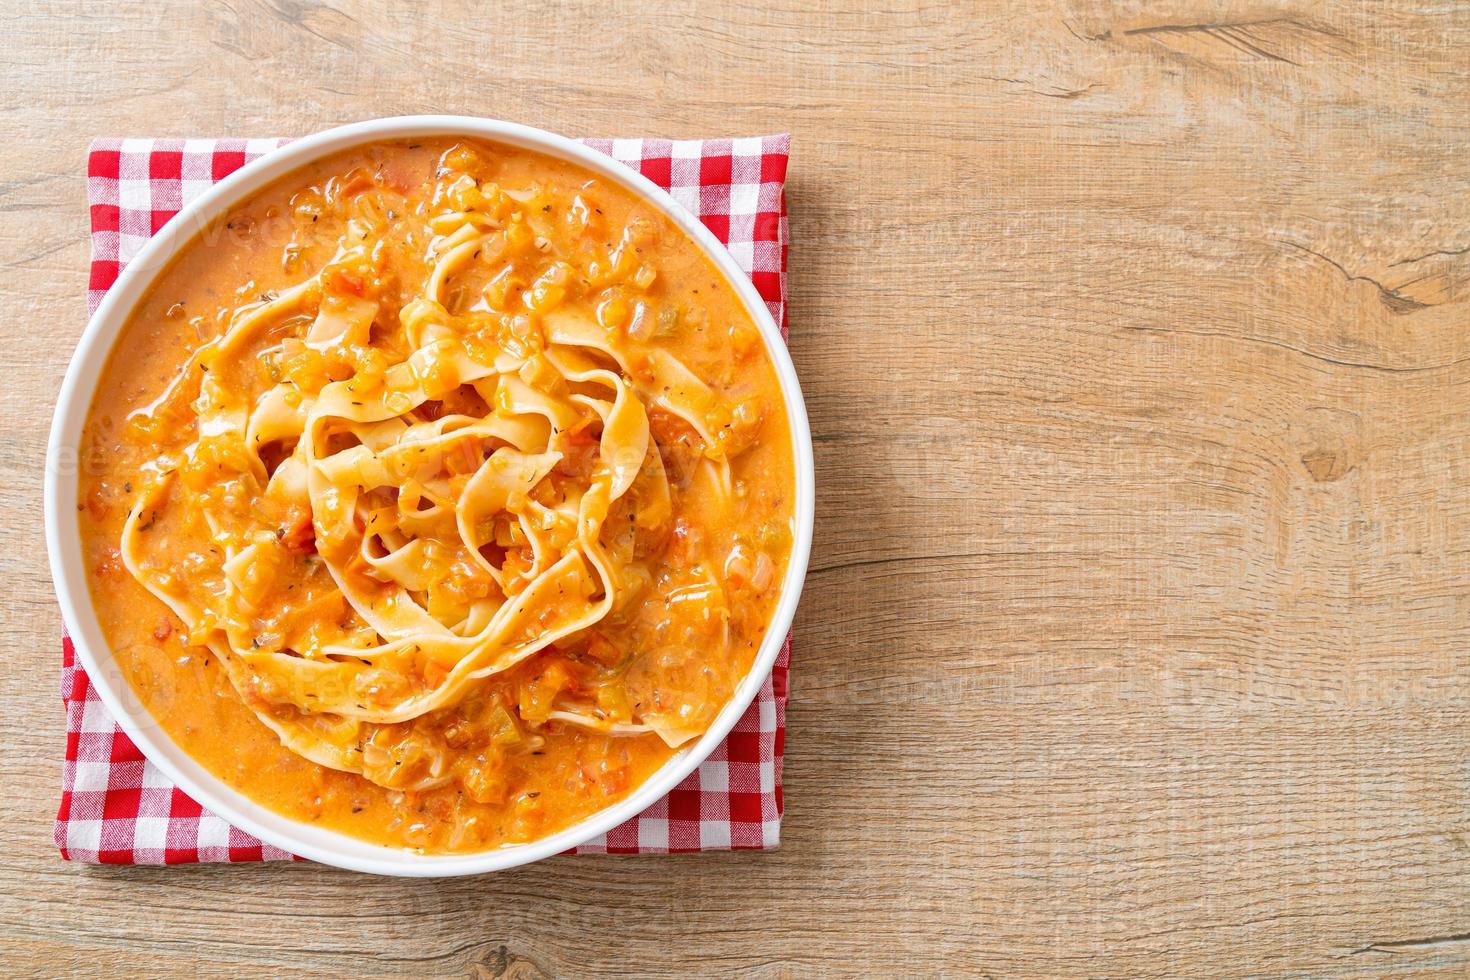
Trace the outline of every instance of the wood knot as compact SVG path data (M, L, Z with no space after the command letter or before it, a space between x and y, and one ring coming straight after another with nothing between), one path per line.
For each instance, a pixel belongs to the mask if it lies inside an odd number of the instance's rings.
M471 964L467 975L474 980L545 980L549 975L540 967L528 958L510 951L506 945L499 945L483 954L478 960Z
M1333 482L1345 475L1353 467L1332 451L1318 449L1310 451L1302 455L1301 460L1309 475L1317 482Z
M1359 416L1354 412L1335 408L1319 407L1306 410L1298 425L1297 443L1302 447L1299 458L1308 476L1317 483L1330 483L1340 480L1357 467L1361 457L1361 424Z

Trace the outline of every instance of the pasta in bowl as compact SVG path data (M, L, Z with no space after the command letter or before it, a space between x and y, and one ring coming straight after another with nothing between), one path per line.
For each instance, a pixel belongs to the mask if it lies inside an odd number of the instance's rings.
M297 854L366 870L435 874L500 868L572 846L646 807L712 749L753 695L789 627L810 541L811 461L800 396L774 326L749 284L707 233L643 180L577 145L520 126L423 117L352 126L294 144L227 180L156 238L97 312L64 387L51 447L76 445L85 464L73 480L48 472L48 531L64 612L99 691L151 758L224 817Z

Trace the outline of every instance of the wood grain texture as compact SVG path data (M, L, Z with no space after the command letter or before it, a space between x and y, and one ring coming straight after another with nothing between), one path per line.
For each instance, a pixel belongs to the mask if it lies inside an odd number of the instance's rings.
M295 976L798 975L1465 975L1470 959L1470 8L1455 2L888 3L581 4L436 5L432 12L298 0L86 5L4 2L0 134L1 389L0 502L12 517L0 677L0 932L5 972ZM52 396L85 318L85 142L93 135L293 135L364 117L421 111L485 113L575 134L689 136L791 130L792 349L809 400L820 470L817 546L798 625L786 773L788 816L778 853L630 859L564 858L478 880L419 883L369 879L318 867L96 869L62 864L49 844L62 752L55 608L40 535L42 455Z

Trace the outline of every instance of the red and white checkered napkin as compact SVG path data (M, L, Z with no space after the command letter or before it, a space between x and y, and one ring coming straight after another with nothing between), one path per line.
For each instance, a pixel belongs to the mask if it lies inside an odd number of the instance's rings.
M66 859L111 864L152 864L289 859L291 855L256 840L195 803L146 760L110 716L75 658L71 640L63 638L62 693L68 717L63 793L54 839ZM784 720L790 647L789 638L756 699L723 744L679 786L639 816L576 849L578 853L651 853L774 848L779 840ZM784 194L789 138L782 136L676 141L645 139L586 140L587 145L630 166L664 188L723 241L740 267L749 275L785 333L787 223ZM113 139L94 142L87 165L93 249L88 303L93 311L128 261L184 204L247 162L287 142L275 139Z

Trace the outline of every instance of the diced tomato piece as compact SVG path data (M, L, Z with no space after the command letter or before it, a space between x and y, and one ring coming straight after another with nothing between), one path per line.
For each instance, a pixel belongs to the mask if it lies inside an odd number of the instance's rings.
M675 558L680 561L687 562L695 561L700 557L704 544L704 533L701 527L692 523L683 515L674 520L672 529L673 539L672 551Z
M589 641L586 653L588 657L606 666L612 666L622 661L624 653L614 645L601 632L594 632Z
M361 297L366 293L366 283L362 278L354 273L344 269L338 268L331 273L330 280L333 291L339 293L345 293Z
M627 766L611 766L607 757L588 758L584 756L578 763L578 770L585 781L602 789L605 794L610 796L621 793L628 788L630 781L630 774Z
M620 793L626 790L629 784L629 771L625 766L609 771L602 775L598 781L605 794L612 795Z
M584 425L563 431L560 435L559 445L564 457L555 465L555 472L561 475L576 478L586 478L593 472L600 447L600 439Z
M580 686L565 661L558 659L548 664L521 687L519 701L521 717L529 721L544 721L548 717L559 694L567 690L575 690Z
M310 511L303 509L293 509L285 524L279 529L278 534L285 547L292 552L303 556L316 553L316 539Z
M99 487L88 495L86 501L86 507L93 518L99 520L106 516L109 509L109 504L105 498L103 489Z
M342 199L350 198L373 187L374 183L370 175L360 168L353 171L341 186L340 195Z

